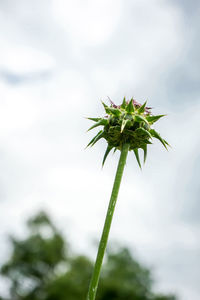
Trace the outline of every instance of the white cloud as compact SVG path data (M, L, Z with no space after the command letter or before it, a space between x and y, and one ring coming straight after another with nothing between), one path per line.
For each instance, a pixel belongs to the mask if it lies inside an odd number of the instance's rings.
M96 0L94 1L90 0L84 1L79 0L71 1L60 0L56 0L52 2L52 6L53 14L57 21L67 32L73 41L77 41L85 46L96 46L101 44L108 40L112 34L118 24L121 13L121 1L117 0Z
M5 45L3 44L0 50L0 67L2 70L6 70L7 72L11 72L16 74L23 75L28 73L37 72L37 73L52 70L55 66L55 62L53 58L49 55L46 53L42 53L42 52L27 46L21 46L14 44L9 44Z

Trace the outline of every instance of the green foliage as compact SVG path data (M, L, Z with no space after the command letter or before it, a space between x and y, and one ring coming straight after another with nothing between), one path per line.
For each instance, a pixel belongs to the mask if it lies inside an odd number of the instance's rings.
M165 115L158 115L156 116L152 115L150 107L146 107L146 102L142 105L133 99L127 101L124 97L122 104L118 106L111 101L111 107L107 106L106 104L102 102L104 108L107 115L102 118L88 118L96 123L88 129L90 130L103 125L103 129L89 142L88 146L92 146L99 140L103 138L107 141L108 145L106 152L103 159L103 165L105 161L110 150L114 148L114 150L121 150L124 143L129 144L129 151L134 151L138 163L141 169L140 159L138 155L138 149L143 149L145 158L144 161L145 162L147 150L147 145L151 143L152 138L158 139L163 145L167 150L168 143L163 139L160 136L156 131L151 128L152 125L162 117Z
M64 239L54 226L45 213L40 213L34 218L29 220L27 224L31 234L24 240L17 240L11 237L11 241L13 250L10 260L1 267L1 274L10 278L12 285L10 292L12 297L15 299L26 299L37 300L42 299L39 295L43 293L43 288L47 282L52 280L56 267L62 262L66 261L66 252ZM48 237L43 236L48 234Z
M100 283L99 290L99 298L96 299L114 299L135 299L137 300L142 299L150 299L150 294L151 286L152 282L149 270L141 266L137 261L133 259L128 249L123 248L114 253L108 254L107 263L104 268L102 279Z
M70 254L69 248L60 232L56 228L45 213L41 213L29 220L27 224L30 231L28 237L23 240L11 238L12 248L12 253L10 259L1 268L1 275L5 276L9 279L11 284L9 292L10 296L8 300L85 300L92 271L92 263L88 257L80 255L74 255ZM175 296L156 295L152 293L152 280L150 271L137 262L132 256L129 250L124 247L115 251L109 251L104 265L97 294L97 300L175 300Z

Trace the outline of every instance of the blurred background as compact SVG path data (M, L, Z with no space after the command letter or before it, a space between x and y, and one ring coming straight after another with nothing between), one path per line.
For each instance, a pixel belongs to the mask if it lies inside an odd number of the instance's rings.
M200 137L197 133L200 123L199 117L200 101L199 69L200 65L199 20L200 6L199 1L157 0L148 1L144 0L72 0L0 0L0 188L0 223L0 265L4 265L9 259L14 249L8 238L10 234L20 240L27 238L28 234L25 222L41 210L45 211L62 233L75 252L83 254L94 260L113 183L119 153L109 156L102 171L101 164L106 145L105 141L98 142L94 148L85 150L86 145L94 134L85 132L92 123L84 118L105 115L100 99L109 104L108 96L118 105L126 95L127 99L132 97L141 103L148 99L148 105L154 108L152 113L168 115L155 125L157 130L173 146L168 153L157 141L149 149L146 164L141 173L133 154L129 155L120 191L110 236L110 243L118 243L124 247L128 247L130 254L137 258L148 268L152 270L155 281L154 288L158 293L175 294L182 300L198 300L200 292L199 282L200 272L199 254L200 250L199 235L199 186L198 181ZM8 298L9 282L2 276L0 282L0 294Z

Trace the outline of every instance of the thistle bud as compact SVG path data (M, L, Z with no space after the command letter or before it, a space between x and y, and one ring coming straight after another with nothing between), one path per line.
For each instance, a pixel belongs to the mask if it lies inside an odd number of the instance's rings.
M129 145L129 151L133 151L136 157L138 163L141 168L141 165L139 156L138 149L142 149L144 152L144 163L147 155L147 146L152 143L152 139L155 138L159 140L167 150L168 143L152 128L152 125L162 117L165 115L152 115L151 108L146 106L146 102L142 105L132 98L132 99L128 101L124 98L121 105L116 105L111 100L111 105L109 106L102 102L105 110L106 114L103 118L88 118L96 123L88 129L90 130L101 125L102 129L97 134L90 142L87 146L93 146L96 142L102 138L106 140L108 144L103 160L103 165L110 151L114 148L114 152L122 149L123 144L128 143Z

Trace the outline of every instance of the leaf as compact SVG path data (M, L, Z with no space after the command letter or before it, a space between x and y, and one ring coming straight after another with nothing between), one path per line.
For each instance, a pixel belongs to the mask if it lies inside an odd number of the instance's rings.
M150 142L150 141L145 139L143 142L147 144L152 144L152 142Z
M96 136L92 138L92 139L86 147L86 148L90 146L90 145L93 146L94 144L92 143L96 143L95 139L97 139L103 132L103 130L102 130L98 132Z
M144 152L144 164L146 162L147 152L147 145L145 144L142 148Z
M158 115L156 116L146 116L146 120L151 123L153 123L160 119L162 117L167 115Z
M123 103L121 104L121 108L123 109L127 108L125 107L127 106L125 96L123 99Z
M144 112L145 110L145 108L147 101L138 109L138 112L139 114Z
M88 144L86 147L86 148L90 146L98 135L99 134L101 133L99 131L96 136L92 138L92 139Z
M109 153L112 149L113 147L108 145L103 158L102 167L103 167L107 157Z
M105 110L106 110L106 113L111 114L117 117L119 117L121 113L121 111L119 109L107 107Z
M95 122L97 122L101 120L103 118L88 118L90 117L86 118Z
M142 127L141 127L137 129L136 128L136 132L139 132L144 134L150 138L152 138L152 136L150 132Z
M166 143L165 142L157 132L153 129L150 130L151 135L159 140L163 145L166 149L167 150L168 150L166 146Z
M136 159L140 168L140 170L141 168L142 170L139 156L138 149L138 148L134 149L133 149Z
M170 148L171 146L167 141L163 139L163 140L167 146L168 145Z
M104 133L102 130L101 133L96 137L91 146L95 146L93 145L99 140L104 137Z
M122 133L126 125L129 121L128 119L123 119L122 122L121 129L121 133Z
M104 106L105 110L105 112L108 107L102 100L103 107Z
M100 126L105 125L109 122L108 121L107 119L102 119L88 129L87 131L89 131L94 128Z
M102 103L103 105L107 114L112 114L118 117L121 113L120 110L115 108L109 107L103 102Z
M143 117L139 115L135 115L134 119L135 119L136 122L144 122L148 124L148 121Z
M130 113L134 112L134 108L132 99L131 99L128 104L126 108L126 110L129 114Z

